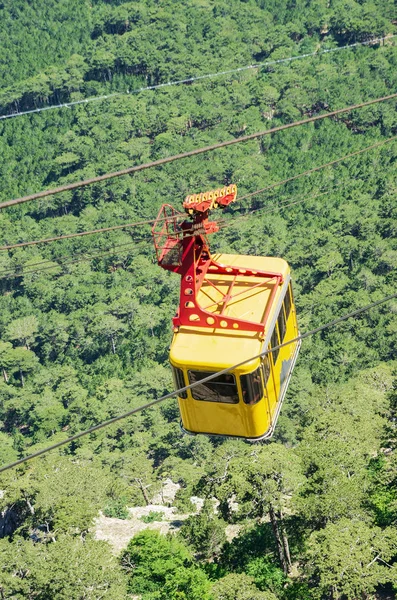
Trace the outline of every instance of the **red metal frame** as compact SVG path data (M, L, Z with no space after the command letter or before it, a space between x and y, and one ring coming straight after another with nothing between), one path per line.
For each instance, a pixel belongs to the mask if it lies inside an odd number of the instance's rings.
M217 223L208 221L209 208L203 210L203 204L201 196L195 203L185 201L184 207L193 221L182 221L183 213L177 212L170 204L163 204L152 229L158 264L163 268L181 275L180 302L177 314L173 319L173 327L190 326L214 329L237 330L258 333L263 336L266 322L278 287L283 281L283 274L220 264L215 261L211 256L206 234L218 231ZM272 290L262 319L259 323L224 315L231 300L246 292L247 288L235 294L232 293L238 276L252 277L254 281L250 289L259 288L272 283ZM197 297L204 282L221 293L221 300L204 307L198 304ZM225 295L208 276L212 275L229 276L231 279ZM227 206L235 197L230 194L224 196L216 195L216 206ZM220 306L220 313L214 313L207 309ZM257 278L266 280L254 283Z

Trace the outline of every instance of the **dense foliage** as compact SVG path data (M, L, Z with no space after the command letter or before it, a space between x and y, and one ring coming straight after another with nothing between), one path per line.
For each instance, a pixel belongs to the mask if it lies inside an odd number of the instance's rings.
M274 439L270 444L250 447L239 441L181 437L175 401L169 401L2 475L0 485L1 598L81 599L126 598L138 593L145 600L348 600L376 598L397 588L397 478L396 474L397 344L396 300L305 340ZM116 92L107 100L0 120L0 201L232 138L395 92L397 85L394 8L391 0L297 2L250 0L143 0L139 2L105 1L0 1L0 115ZM167 361L172 316L178 301L179 278L157 268L148 225L0 252L0 464L7 463L168 392L173 387ZM214 250L285 257L290 264L302 332L396 291L397 211L395 171L397 145L394 141L233 205L224 215L228 225L210 240ZM153 218L164 201L178 206L186 194L236 182L241 196L396 135L396 103L391 101L123 178L6 209L0 215L1 241L5 245ZM100 509L110 516L127 517L126 507L147 505L168 477L181 486L176 498L179 510L192 511L190 495L207 498L201 515L189 517L176 537L145 531L134 537L120 557L113 557L108 545L93 538L93 520ZM268 66L133 94L142 87L273 60ZM387 35L385 42L326 53L322 51ZM226 542L226 524L239 524L238 536ZM286 63L275 60L315 52L320 54Z

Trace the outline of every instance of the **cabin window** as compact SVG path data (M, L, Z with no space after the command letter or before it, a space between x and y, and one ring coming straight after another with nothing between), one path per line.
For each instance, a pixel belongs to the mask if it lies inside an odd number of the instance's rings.
M270 374L270 370L269 359L267 355L265 355L263 359L263 364L262 362L263 370L263 374L265 388L267 385L267 383L269 379Z
M284 303L286 319L288 320L289 315L291 310L291 286L289 285L284 299Z
M243 400L245 404L253 405L263 398L264 393L262 381L260 373L260 367L256 371L250 374L240 376L240 380L242 389Z
M280 344L277 329L277 323L275 323L274 329L271 338L271 348L274 348ZM271 352L271 353L273 357L273 363L275 364L277 360L277 358L279 354L279 349L277 349Z
M190 390L193 398L197 400L213 402L218 402L234 404L239 401L235 376L229 372L204 383L197 385ZM196 383L209 376L214 375L214 372L194 371L188 371L189 381L190 384Z
M287 327L286 322L286 320L283 307L281 307L277 322L278 322L278 326L280 335L280 339L281 343L283 342L286 332Z
M182 388L186 386L185 380L184 379L184 375L182 370L178 368L172 366L172 370L175 388L177 390ZM186 399L187 397L187 393L188 392L184 391L178 394L179 398Z

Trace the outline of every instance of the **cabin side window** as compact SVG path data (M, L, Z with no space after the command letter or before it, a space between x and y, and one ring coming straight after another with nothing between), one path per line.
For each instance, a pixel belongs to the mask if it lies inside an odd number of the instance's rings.
M291 286L289 285L286 292L283 303L280 310L271 338L271 343L270 347L273 348L283 343L286 334L287 328L287 322L291 309ZM272 352L273 360L274 365L277 360L279 353L279 349Z
M280 337L280 342L282 343L284 339L286 332L287 328L285 315L283 306L281 306L280 312L277 320Z
M218 402L234 404L238 403L239 399L235 376L229 372L204 383L200 383L190 390L193 398L197 400L213 402ZM199 382L207 377L215 374L214 372L194 371L188 371L189 383L191 384Z
M182 370L178 368L172 366L172 372L174 381L175 389L177 390L185 387L186 385L184 378L184 375ZM179 398L186 399L187 397L187 393L188 392L184 391L178 394Z
M260 371L260 367L255 372L245 375L240 376L240 380L242 389L243 400L245 404L251 405L255 404L263 398L264 392Z
M263 375L264 383L265 389L270 376L270 368L269 359L267 355L265 355L263 359L262 365L263 369Z
M274 348L280 344L279 340L277 328L277 323L275 323L274 329L272 333L270 348ZM273 363L275 364L277 360L279 353L279 348L277 348L277 349L271 352L271 353L273 357Z
M291 284L289 284L284 300L284 304L286 319L288 320L289 315L291 310L291 295L292 291L291 288Z

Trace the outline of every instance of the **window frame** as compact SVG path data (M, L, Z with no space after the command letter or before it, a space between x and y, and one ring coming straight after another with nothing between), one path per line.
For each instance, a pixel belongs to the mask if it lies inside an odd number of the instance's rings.
M282 344L285 338L285 337L287 330L287 321L285 316L284 307L284 303L283 303L280 309L279 314L277 318L278 329L280 342ZM283 326L283 331L282 333L282 328L280 326L280 321Z
M272 332L270 341L269 348L272 349L280 344L280 338L278 330L278 324L276 319L274 326L274 328ZM280 349L274 350L276 351L271 350L270 354L272 355L273 363L273 365L275 365L277 361L279 354ZM275 335L277 342L273 344Z
M289 316L291 312L293 302L292 299L292 290L291 283L289 283L286 293L283 300L283 304L285 312L286 321L288 321ZM287 310L288 307L288 312Z
M245 405L253 405L258 403L265 395L265 389L262 378L261 373L262 369L260 364L255 371L246 374L240 375L240 383L242 394L242 400ZM255 383L260 389L255 391ZM259 378L259 383L258 379L254 380L254 377Z
M229 373L219 376L224 378L227 374L233 378L233 383L220 382L216 382L216 377L215 379L204 384L201 384L205 387L209 384L214 385L219 385L226 386L230 385L230 387L234 386L235 390L235 394L229 397L231 400L211 399L210 397L202 398L195 397L194 392L199 388L199 384L189 390L192 397L192 399L203 402L212 402L224 404L238 404L240 400L238 390L236 377L234 373ZM202 374L204 378L209 376L218 373L217 371L202 371L194 369L188 369L187 374L189 385L198 382L196 381L192 381L191 377L191 373L195 373ZM218 393L215 387L213 392Z
M262 373L264 389L266 394L267 394L267 387L271 374L271 366L269 360L269 356L264 354L261 365L262 367Z
M184 372L181 368L171 365L172 373L175 389L175 391L181 389L179 388L186 387L186 384L187 385L185 381ZM184 391L177 395L181 398L183 399L187 399L187 390ZM179 379L183 384L184 385L180 385Z

